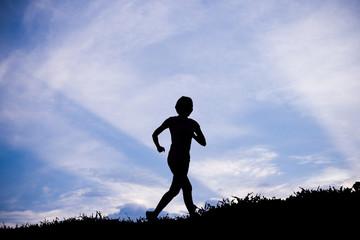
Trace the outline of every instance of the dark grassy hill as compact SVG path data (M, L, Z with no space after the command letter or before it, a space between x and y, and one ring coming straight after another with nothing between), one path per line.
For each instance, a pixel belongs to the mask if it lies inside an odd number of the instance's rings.
M303 236L311 237L317 234L324 236L353 236L359 232L360 226L360 190L352 188L339 188L330 187L326 189L307 190L303 188L286 199L266 198L259 195L249 195L244 198L235 197L219 201L216 206L207 204L202 208L198 209L199 217L192 219L185 216L174 218L164 217L154 222L149 222L142 218L136 220L124 219L110 219L99 212L90 216L82 215L77 217L61 220L45 221L38 224L31 224L10 228L3 226L0 230L0 235L24 235L28 237L32 235L59 236L89 236L102 235L140 238L149 237L172 238L206 237L227 236L251 237L280 236L288 238Z

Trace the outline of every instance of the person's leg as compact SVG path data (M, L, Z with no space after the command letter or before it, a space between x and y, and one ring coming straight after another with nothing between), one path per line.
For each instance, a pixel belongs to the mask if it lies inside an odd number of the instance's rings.
M156 215L157 216L169 203L179 192L181 188L181 179L177 176L175 175L174 174L172 183L168 192L165 193L159 202L154 212Z
M193 202L192 195L192 186L187 176L189 168L189 165L190 161L179 161L174 163L177 163L175 164L170 165L171 169L174 174L174 175L178 176L179 185L183 191L183 196L184 202L187 208L190 215L193 216L195 213L196 207Z
M184 201L191 215L195 210L194 204L192 202L192 197L191 190L192 188L190 182L187 177L187 173L189 168L189 162L182 161L180 162L175 160L169 156L168 161L169 167L173 174L173 180L171 185L169 191L164 194L154 211L155 212L146 212L147 218L152 220L157 218L158 215L180 191L183 187Z
M186 207L190 215L191 216L195 214L196 207L193 202L192 193L192 187L190 182L187 176L186 176L183 181L182 188L183 192L183 196Z

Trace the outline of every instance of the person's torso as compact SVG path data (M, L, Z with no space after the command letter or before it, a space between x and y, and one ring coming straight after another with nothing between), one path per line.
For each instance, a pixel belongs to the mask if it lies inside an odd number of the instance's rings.
M190 158L190 151L192 138L197 125L196 121L193 120L188 118L175 117L171 117L173 118L170 118L169 127L171 135L171 138L172 142L169 154L174 155L179 157Z

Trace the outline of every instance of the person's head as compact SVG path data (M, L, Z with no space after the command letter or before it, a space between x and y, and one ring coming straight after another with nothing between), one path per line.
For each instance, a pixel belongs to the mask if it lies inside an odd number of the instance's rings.
M190 97L182 96L177 102L175 106L175 108L177 112L179 115L180 116L188 117L191 113L193 110L193 103L191 98Z

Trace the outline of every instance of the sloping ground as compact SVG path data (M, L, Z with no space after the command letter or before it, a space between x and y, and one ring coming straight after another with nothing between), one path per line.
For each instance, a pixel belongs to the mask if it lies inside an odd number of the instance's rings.
M142 218L135 221L129 220L110 219L98 212L94 215L90 216L83 215L78 217L62 220L45 221L38 224L19 226L15 228L10 228L3 226L0 230L0 235L24 235L28 237L41 235L49 237L60 237L64 236L83 237L107 236L111 237L142 238L156 237L163 238L213 238L229 236L231 237L238 236L242 238L253 237L268 237L266 236L293 238L301 236L312 237L318 236L335 237L356 236L360 228L360 189L342 188L338 189L331 187L327 189L310 190L302 189L286 199L268 198L257 195L249 195L244 198L234 197L230 199L224 199L215 206L207 204L202 208L198 210L199 217L195 218L182 217L174 218L165 217L153 222L149 222Z

